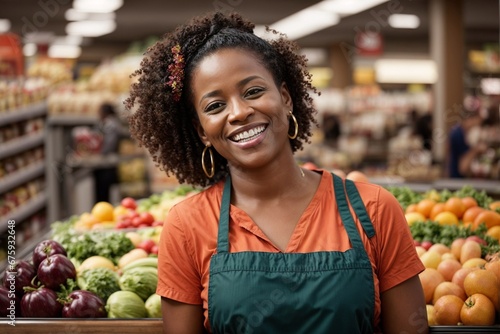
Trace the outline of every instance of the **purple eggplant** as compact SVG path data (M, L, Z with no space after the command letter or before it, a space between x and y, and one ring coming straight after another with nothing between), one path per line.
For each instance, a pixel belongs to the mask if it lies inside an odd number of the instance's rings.
M17 297L15 293L10 291L4 287L0 287L0 317L6 317L10 315L16 315L17 305Z
M38 268L40 263L49 256L56 254L61 254L67 256L65 248L59 243L57 241L48 239L40 242L35 247L32 254L32 261L35 268Z
M63 318L103 318L107 316L107 313L105 309L105 305L101 298L95 294L89 291L83 290L77 290L72 292L65 298L63 302L62 315Z
M21 314L23 317L50 318L60 317L61 315L63 305L57 300L58 297L55 291L45 287L38 288L25 288L26 291L21 300L20 306L21 310Z
M10 291L15 290L15 292L18 296L22 296L24 293L23 287L33 287L32 281L35 276L36 271L33 265L27 261L21 260L11 266L7 266L4 277L3 285L6 289Z
M65 256L61 254L55 254L48 257L41 262L38 268L37 273L38 278L41 284L46 287L53 290L57 291L60 289L60 285L66 283L68 279L76 279L76 269L73 263Z

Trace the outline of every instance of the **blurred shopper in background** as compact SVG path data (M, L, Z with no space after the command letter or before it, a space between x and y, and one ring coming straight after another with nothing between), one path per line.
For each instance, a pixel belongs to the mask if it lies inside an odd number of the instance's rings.
M451 178L464 178L471 175L471 166L472 162L477 156L485 151L487 147L482 143L478 141L480 132L480 127L484 119L481 117L479 108L462 108L462 120L452 128L449 134L448 141L448 176Z
M118 154L120 141L128 134L117 114L113 105L108 103L101 104L99 111L99 122L97 126L97 130L102 136L102 143L100 153L103 157L103 163L105 167L98 168L93 171L94 176L95 202L104 201L110 202L110 193L111 187L119 182L118 177L118 169L116 163L106 166L106 157Z

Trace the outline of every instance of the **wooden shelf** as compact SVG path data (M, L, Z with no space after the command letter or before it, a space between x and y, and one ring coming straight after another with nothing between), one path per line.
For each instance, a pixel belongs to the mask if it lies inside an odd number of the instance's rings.
M136 333L139 334L162 334L162 319L151 319L147 318L143 319L110 319L106 318L100 319L90 319L86 320L82 319L36 319L15 317L15 326L10 326L8 332L11 334L24 334L28 333L33 334L65 333L94 334L107 334L111 333L128 334ZM6 328L10 321L4 317L0 322L0 327Z

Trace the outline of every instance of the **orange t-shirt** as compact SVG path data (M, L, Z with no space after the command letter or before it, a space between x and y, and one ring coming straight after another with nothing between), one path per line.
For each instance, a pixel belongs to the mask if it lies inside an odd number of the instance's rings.
M203 305L205 317L205 328L209 329L208 312L208 291L210 258L216 252L219 215L224 181L186 199L172 207L165 221L159 247L158 281L157 294L183 303ZM395 198L386 190L378 185L356 182L357 187L374 226L375 236L370 239L366 236L357 217L353 215L373 268L375 289L375 328L379 327L381 308L380 293L385 291L420 273L425 268L416 253L410 232L401 207ZM332 174L322 170L322 178L316 193L297 224L285 252L344 251L351 248L347 233L344 228L336 205ZM280 252L245 212L231 204L229 234L230 252L252 251Z

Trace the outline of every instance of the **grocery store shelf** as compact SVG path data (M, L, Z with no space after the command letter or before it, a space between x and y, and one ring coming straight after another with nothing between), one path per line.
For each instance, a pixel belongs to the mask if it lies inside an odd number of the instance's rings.
M62 126L69 126L92 125L97 124L98 120L97 116L91 116L71 115L67 115L61 114L59 115L50 115L47 120L47 124L51 126L53 125Z
M47 111L47 106L45 102L32 105L23 107L10 111L4 113L0 113L0 126L9 125L9 124L46 115Z
M115 154L105 155L107 156L99 155L94 155L83 157L67 156L66 162L68 167L77 168L91 168L89 169L112 167L117 166L118 163L135 159L140 158L144 158L144 153L139 153L137 154L121 155Z
M46 206L46 203L48 198L47 193L41 191L36 197L32 198L27 202L21 206L15 209L8 214L0 218L0 234L4 234L7 229L8 224L6 223L10 220L14 220L16 223L20 223Z
M2 144L2 149L0 152L0 159L2 159L13 155L30 149L43 144L44 142L44 134L41 130L39 133L25 136L3 143Z
M1 178L0 179L0 194L4 193L13 188L44 174L45 168L45 163L42 161L23 168L13 173L8 174Z

